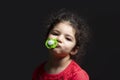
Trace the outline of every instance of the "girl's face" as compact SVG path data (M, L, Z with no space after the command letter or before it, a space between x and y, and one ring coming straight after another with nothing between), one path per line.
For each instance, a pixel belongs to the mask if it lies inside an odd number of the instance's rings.
M62 23L58 23L50 32L48 36L50 38L56 38L58 41L58 46L55 48L49 51L53 52L51 53L54 54L56 56L60 57L64 57L71 54L72 55L76 53L76 50L73 50L74 46L75 48L76 42L75 35L75 31L69 23L70 22L60 22Z

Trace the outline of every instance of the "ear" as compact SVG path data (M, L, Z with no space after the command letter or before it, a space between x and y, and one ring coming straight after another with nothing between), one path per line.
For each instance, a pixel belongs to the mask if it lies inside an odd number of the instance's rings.
M77 54L79 47L76 47L72 49L70 53L72 55L73 55Z

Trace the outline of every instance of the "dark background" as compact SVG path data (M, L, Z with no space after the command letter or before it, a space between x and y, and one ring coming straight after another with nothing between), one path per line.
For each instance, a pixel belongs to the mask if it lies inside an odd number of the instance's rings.
M89 44L89 48L87 53L84 57L84 58L83 62L81 66L87 71L90 77L90 80L119 80L119 66L120 42L119 36L120 32L119 33L120 27L120 11L119 6L120 8L119 2L114 0L111 1L107 0L90 0L86 1L86 0L82 1L74 0L59 0L61 1L53 0L43 0L38 2L34 1L15 1L3 2L1 13L4 13L0 16L2 16L2 23L1 21L2 27L2 34L1 38L2 42L2 46L1 67L2 76L0 77L6 80L8 79L23 80L30 80L32 76L32 73L37 66L42 62L47 59L47 53L43 40L45 32L44 23L50 13L60 9L65 8L70 10L74 10L83 15L86 20L87 20L88 24L92 30L93 37L91 43Z

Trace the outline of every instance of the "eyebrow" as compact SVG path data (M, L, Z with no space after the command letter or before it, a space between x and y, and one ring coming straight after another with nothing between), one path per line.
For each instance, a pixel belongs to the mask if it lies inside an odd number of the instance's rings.
M55 33L53 32L61 33L57 30L51 30L50 33Z
M54 29L50 32L54 32L53 31L59 32L59 30Z

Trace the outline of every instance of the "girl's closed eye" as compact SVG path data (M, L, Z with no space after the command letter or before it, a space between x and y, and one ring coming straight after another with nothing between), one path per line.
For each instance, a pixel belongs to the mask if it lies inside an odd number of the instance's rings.
M72 39L68 37L65 38L69 41L72 41Z
M50 33L53 35L57 35L55 36L59 35L59 33L54 31Z

